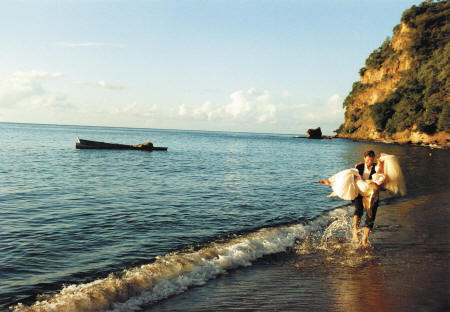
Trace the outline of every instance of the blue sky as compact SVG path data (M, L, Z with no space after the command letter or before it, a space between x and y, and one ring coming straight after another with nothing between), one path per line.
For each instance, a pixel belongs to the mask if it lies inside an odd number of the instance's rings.
M342 102L359 76L358 72L368 55L392 34L392 28L400 22L402 11L421 1L395 0L249 1L232 1L54 0L1 0L0 8L0 122L20 122L157 128L263 132L304 134L308 128L320 126L328 135L344 121Z

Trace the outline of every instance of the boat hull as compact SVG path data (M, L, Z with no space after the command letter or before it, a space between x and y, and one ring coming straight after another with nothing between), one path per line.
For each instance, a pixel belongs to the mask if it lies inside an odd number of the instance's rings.
M141 144L137 146L113 143L109 143L96 141L87 140L78 138L78 142L76 144L76 149L92 149L127 150L132 150L155 151L167 151L168 147L156 147L151 144Z

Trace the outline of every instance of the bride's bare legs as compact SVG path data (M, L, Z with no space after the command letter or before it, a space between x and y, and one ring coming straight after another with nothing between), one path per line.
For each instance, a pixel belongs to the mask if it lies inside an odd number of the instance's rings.
M360 220L360 218L356 215L354 215L353 218L353 241L355 242L359 242L358 231Z

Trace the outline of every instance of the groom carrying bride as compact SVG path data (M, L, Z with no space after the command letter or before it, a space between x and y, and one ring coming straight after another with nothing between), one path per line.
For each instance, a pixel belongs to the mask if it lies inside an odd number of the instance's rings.
M365 226L363 231L362 246L364 247L368 246L367 240L371 230L373 228L379 201L379 190L377 189L374 195L374 199L367 208L365 220ZM370 150L364 153L364 162L358 163L355 167L358 171L363 180L371 180L374 173L376 173L376 163L374 163L375 157L374 151ZM353 219L353 240L357 242L359 239L358 234L358 230L361 218L363 214L364 208L363 201L363 197L360 193L353 201L355 208Z
M395 156L381 153L377 156L378 166L375 162L375 153L371 150L364 152L364 162L357 164L354 168L341 171L326 180L319 180L318 182L332 187L333 191L329 196L337 196L346 200L352 200L355 206L353 218L353 240L359 243L358 230L363 211L366 210L365 224L361 243L363 247L369 246L367 239L373 227L379 200L379 192L381 187L395 194L406 195L406 188L404 178L398 161Z
M375 153L371 150L364 152L364 161L355 165L356 170L354 169L345 170L335 175L327 180L320 180L317 182L333 187L334 192L328 196L338 196L344 199L350 200L351 198L355 208L353 216L353 241L359 242L358 231L361 219L365 207L366 209L365 226L363 231L362 246L367 248L369 245L367 239L374 225L374 222L378 206L379 196L379 189L377 184L371 180L376 172ZM357 190L359 185L355 181L355 176L358 175L357 179L364 181L375 187L370 188L371 190L370 197L366 196L366 200L363 201L363 192ZM364 186L365 190L368 187ZM362 182L360 185L364 185Z

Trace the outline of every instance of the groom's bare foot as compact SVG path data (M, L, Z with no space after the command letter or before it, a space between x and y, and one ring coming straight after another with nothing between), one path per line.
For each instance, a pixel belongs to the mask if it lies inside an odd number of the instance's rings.
M369 248L371 245L369 242L365 241L364 240L361 244L361 247L364 248Z
M369 229L371 228L365 227L364 226L362 241L361 245L363 248L367 248L370 247L370 243L368 242L368 238L371 230Z
M358 235L358 231L354 230L353 233L352 242L357 243L361 242L360 241Z

